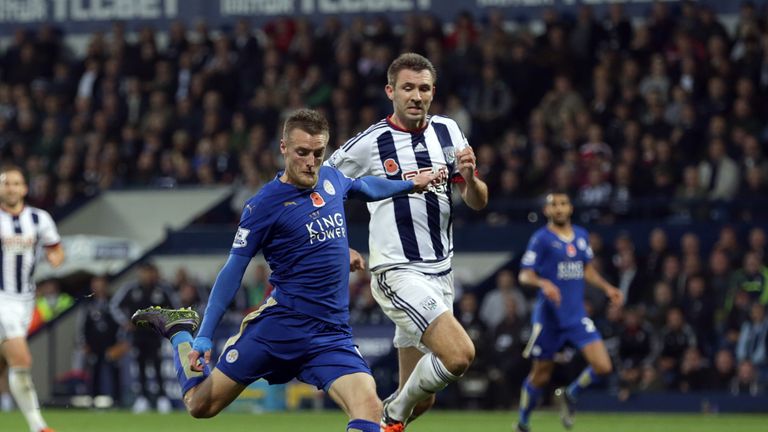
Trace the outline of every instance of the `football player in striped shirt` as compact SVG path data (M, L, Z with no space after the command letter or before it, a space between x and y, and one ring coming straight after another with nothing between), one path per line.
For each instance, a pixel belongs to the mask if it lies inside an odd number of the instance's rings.
M488 188L475 174L476 159L472 149L455 121L443 116L427 114L435 93L436 70L429 60L418 54L404 53L390 64L385 92L393 105L393 113L351 139L333 154L327 163L351 177L373 175L392 180L407 179L424 172L441 172L446 180L434 185L425 194L411 194L368 204L370 215L370 266L374 276L371 286L375 299L396 325L394 345L398 349L400 384L397 392L385 400L382 428L388 432L403 431L408 420L421 414L434 404L436 393L461 377L474 359L475 349L468 335L453 315L454 290L451 258L453 254L452 231L452 185L458 186L463 200L471 209L480 210L488 204Z
M33 385L30 370L32 359L26 338L35 303L35 285L32 279L34 268L38 258L38 251L43 250L45 258L53 267L58 267L64 261L64 253L60 243L60 237L52 218L46 211L25 205L28 188L21 168L10 166L0 169L0 361L6 363L9 369L9 387L18 407L24 416L32 432L51 432L41 415L37 395Z

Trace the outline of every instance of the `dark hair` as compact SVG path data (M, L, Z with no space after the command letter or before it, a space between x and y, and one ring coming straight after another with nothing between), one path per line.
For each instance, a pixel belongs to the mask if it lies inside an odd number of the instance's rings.
M423 56L415 53L403 53L392 62L389 67L387 72L388 84L394 86L395 84L398 73L403 70L410 70L418 72L425 70L428 70L432 76L433 82L437 80L437 73L435 68L429 60Z
M299 129L313 135L325 134L328 137L330 128L328 122L324 116L318 112L310 109L299 109L290 114L290 115L285 121L283 129L283 137L287 137L290 132L295 129Z

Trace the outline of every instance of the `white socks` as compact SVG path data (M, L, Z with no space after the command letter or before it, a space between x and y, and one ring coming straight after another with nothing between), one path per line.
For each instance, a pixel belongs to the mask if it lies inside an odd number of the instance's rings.
M25 417L32 432L36 432L47 427L47 426L41 415L37 395L33 385L29 368L9 368L9 387L18 407Z
M429 397L431 395L441 390L451 383L457 381L460 377L453 374L448 371L438 357L431 353L425 355L420 359L411 375L395 399L388 405L387 414L394 419L402 421L406 421L410 416L415 405Z

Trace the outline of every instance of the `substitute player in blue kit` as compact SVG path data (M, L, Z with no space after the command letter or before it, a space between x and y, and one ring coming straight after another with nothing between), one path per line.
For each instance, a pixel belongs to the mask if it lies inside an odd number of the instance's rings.
M591 319L587 317L583 302L585 281L602 290L614 305L622 305L623 297L621 291L601 277L591 263L593 256L588 240L588 233L584 228L572 225L570 219L573 212L573 207L567 194L556 192L547 195L544 211L549 223L535 232L531 238L521 262L520 283L540 288L532 319L534 328L523 356L534 358L532 370L523 384L520 402L520 415L517 432L529 432L529 415L535 408L544 386L549 382L554 366L553 357L566 343L578 347L589 365L568 388L560 388L555 391L556 400L560 408L560 415L564 426L569 429L573 426L574 406L580 392L601 377L612 372L611 361L601 337Z
M170 339L174 348L174 360L186 407L195 418L213 417L235 399L249 383L262 378L272 383L284 383L295 378L325 390L350 418L346 431L378 432L382 408L370 370L354 344L348 320L350 256L343 202L348 195L368 200L378 200L398 194L424 190L439 177L432 173L423 173L408 181L395 181L371 177L350 179L334 168L321 166L329 136L328 123L322 115L312 110L298 110L286 120L280 147L285 160L285 170L246 203L228 260L217 277L197 337L191 335L200 321L194 311L151 308L137 311L133 317L134 324L151 327ZM213 331L239 287L248 263L261 249L272 271L270 281L276 289L261 307L244 318L239 332L228 340L215 369L209 370ZM353 260L352 267L362 265Z

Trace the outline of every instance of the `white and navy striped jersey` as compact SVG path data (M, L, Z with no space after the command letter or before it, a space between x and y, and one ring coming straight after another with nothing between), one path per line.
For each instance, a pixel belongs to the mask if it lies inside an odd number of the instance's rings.
M450 259L453 255L451 181L458 173L455 154L469 144L454 120L441 116L428 116L426 128L416 131L406 131L396 126L387 118L373 125L348 141L332 155L326 163L337 168L347 176L357 178L368 174L395 180L408 179L425 170L444 171L449 179L438 186L431 186L428 192L395 197L367 204L371 215L369 245L371 270L377 273L392 267L414 267L424 272L437 273L450 269Z
M0 209L0 301L5 298L22 299L34 298L35 286L32 276L38 258L38 254L43 246L54 246L60 242L60 237L54 222L50 215L46 211L33 207L25 206L17 216Z

